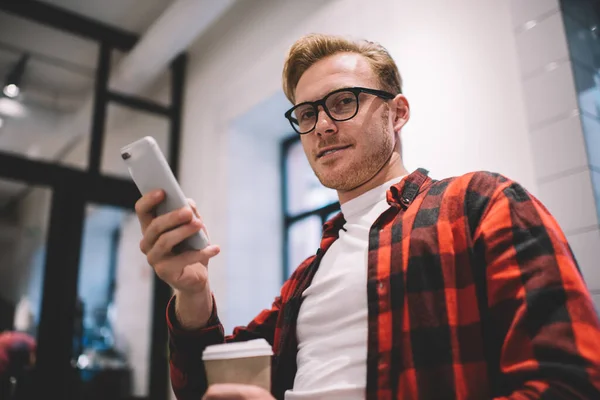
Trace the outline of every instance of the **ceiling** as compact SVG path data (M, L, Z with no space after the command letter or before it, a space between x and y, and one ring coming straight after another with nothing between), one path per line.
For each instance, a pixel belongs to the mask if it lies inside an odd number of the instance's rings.
M78 131L87 132L90 119L99 49L98 43L0 10L0 152L15 153L22 156L56 162L80 139ZM148 39L140 41L125 64L130 67L128 71L130 75L140 78L163 57L178 48L203 35L206 29L221 22L220 17L235 0L105 0L37 0L123 30L135 33ZM2 96L1 90L9 73L24 54L29 56L20 85L22 93L16 101ZM131 93L122 87L118 88L125 93L150 98L162 104L165 94L161 84L169 79L166 69L163 75L155 77L136 93ZM0 208L27 192L27 186L21 183L10 183L0 178ZM118 76L121 71L117 66L127 54L113 49L111 71ZM107 120L106 132L112 131L108 126L122 120L111 115ZM164 50L153 43L166 43ZM132 67L131 59L135 59L137 69ZM159 20L154 29L148 29Z
M63 0L40 0L41 2L53 5L110 25L142 35L147 29L173 2L173 0L103 0L99 1Z
M0 12L0 77L4 77L24 52L28 52L30 57L22 84L29 89L23 101L37 102L46 107L70 110L92 89L97 61L98 47L97 43L9 14ZM142 35L173 1L169 0L113 0L91 1L69 0L43 0L42 2L50 4L104 23Z

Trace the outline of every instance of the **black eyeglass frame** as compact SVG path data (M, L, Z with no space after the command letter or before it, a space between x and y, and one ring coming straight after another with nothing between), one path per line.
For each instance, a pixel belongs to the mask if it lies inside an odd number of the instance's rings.
M294 126L294 122L300 126L296 118L292 117L292 113L299 107L307 105L311 105L315 111L315 115L319 116L319 106L321 106L329 118L335 121L340 122L347 121L355 117L360 107L359 94L364 93L371 94L386 100L390 100L397 96L396 95L382 90L360 87L356 86L357 87L352 87L337 89L329 93L320 100L314 101L306 101L296 105L285 112L285 116L294 130L300 135L304 135L313 131L317 125L318 118L315 118L315 125L309 130L305 132L301 132ZM325 103L329 97L340 92L352 92L356 98L356 111L349 118L338 119L332 116Z
M389 92L375 89L360 87L349 87L347 88L340 88L329 93L321 99L313 102L304 102L294 106L284 113L285 116L294 130L301 135L309 133L315 129L318 119L319 118L315 118L315 125L309 130L305 132L300 132L299 129L293 124L295 123L299 125L298 120L292 116L293 111L301 106L310 105L312 106L317 116L318 116L318 106L322 106L327 115L333 120L339 122L350 120L356 116L360 107L359 94L364 93L371 94L389 101L397 96ZM336 94L344 91L354 93L356 100L356 109L353 115L347 118L339 119L333 117L326 106L326 102L329 97Z

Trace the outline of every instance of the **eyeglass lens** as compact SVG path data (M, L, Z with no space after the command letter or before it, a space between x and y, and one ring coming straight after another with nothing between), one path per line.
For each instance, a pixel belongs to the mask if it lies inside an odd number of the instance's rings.
M351 118L357 113L358 103L356 95L350 91L342 91L330 94L325 100L325 107L330 117L337 121L343 121ZM295 127L300 133L304 133L310 131L316 126L318 109L312 104L304 104L297 107L293 110L293 114L298 123L294 123Z

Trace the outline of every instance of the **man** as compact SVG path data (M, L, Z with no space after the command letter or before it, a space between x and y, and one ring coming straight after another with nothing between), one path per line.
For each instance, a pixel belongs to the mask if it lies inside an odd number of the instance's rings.
M246 327L237 328L225 338L207 278L207 262L219 252L218 246L174 256L172 247L199 229L205 229L194 206L155 219L151 211L164 199L161 191L144 197L135 204L144 234L140 246L159 277L177 290L167 309L171 354L171 374L174 390L179 399L231 399L455 399L585 399L600 398L600 324L591 299L563 233L543 205L518 184L502 176L484 171L434 182L422 168L409 174L402 163L400 133L410 116L408 100L401 94L401 80L397 67L385 49L373 43L323 35L307 35L292 46L283 70L283 88L294 107L285 114L300 137L309 163L322 184L338 191L342 212L326 224L318 252L300 265L283 287L270 310L264 310ZM200 354L207 345L265 337L274 350L271 394L255 387L239 385L207 386Z

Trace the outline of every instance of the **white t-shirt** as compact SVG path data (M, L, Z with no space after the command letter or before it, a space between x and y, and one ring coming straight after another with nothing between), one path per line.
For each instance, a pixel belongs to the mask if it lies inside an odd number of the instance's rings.
M300 309L297 324L298 351L297 358L298 368L293 388L285 394L285 400L315 400L319 399L336 400L365 399L367 369L366 365L368 330L367 274L368 238L370 228L378 217L390 207L386 200L386 194L389 187L403 179L399 176L340 206L346 222L337 239L326 252L310 286L303 293L304 299Z

